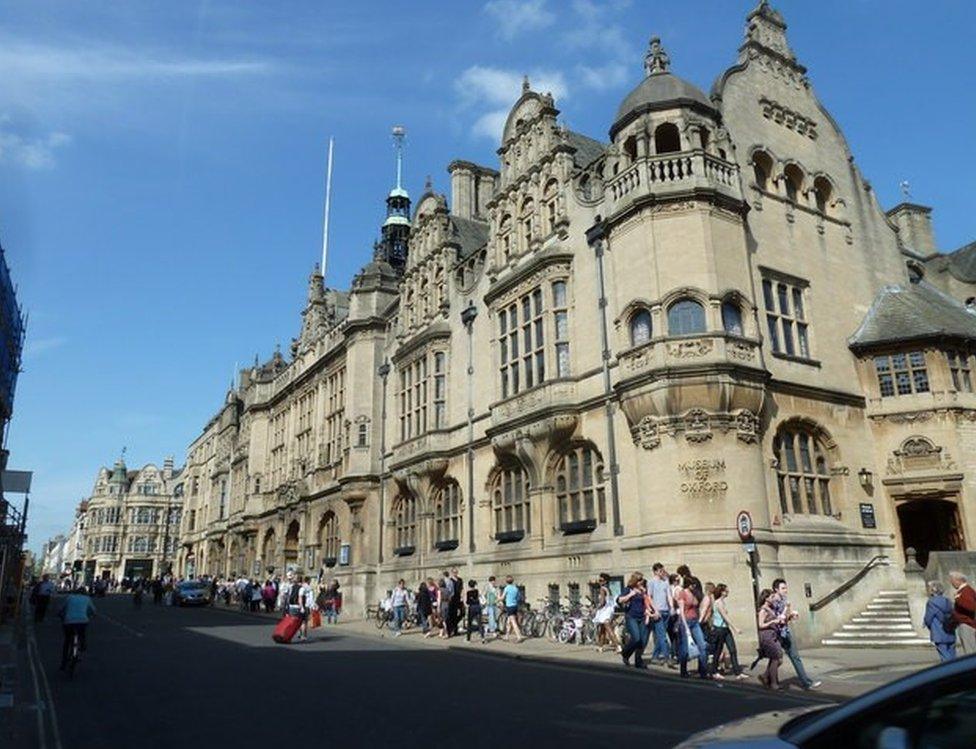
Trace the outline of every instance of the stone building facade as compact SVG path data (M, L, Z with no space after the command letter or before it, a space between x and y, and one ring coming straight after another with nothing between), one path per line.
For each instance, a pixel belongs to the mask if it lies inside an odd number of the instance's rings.
M976 287L967 259L936 254L927 208L906 203L886 214L856 165L841 129L816 97L810 78L789 45L782 16L764 1L749 14L738 58L707 94L674 74L661 41L652 38L642 77L610 121L608 143L560 127L556 101L526 84L505 125L496 168L458 160L450 163L451 200L428 187L412 212L405 263L386 236L346 293L325 289L317 271L311 275L301 331L290 353L247 369L188 452L180 563L183 573L260 574L289 567L340 579L354 608L373 602L401 576L411 582L457 565L468 578L511 573L527 586L527 599L583 593L597 574L688 563L701 579L728 582L741 620L750 616L753 560L759 586L785 575L810 608L802 634L814 638L832 630L880 590L903 587L903 550L971 549L975 538L976 401L971 370L976 321L965 305ZM735 528L742 511L752 518L754 552L747 552ZM404 192L398 186L387 201L401 213ZM941 517L936 529L921 520L932 511Z
M95 579L149 578L170 571L175 563L182 517L183 493L182 470L174 468L173 458L166 458L161 469L151 463L137 470L129 470L121 459L110 469L103 467L98 473L91 496L80 504L68 540L69 551L66 556L77 582L90 582Z

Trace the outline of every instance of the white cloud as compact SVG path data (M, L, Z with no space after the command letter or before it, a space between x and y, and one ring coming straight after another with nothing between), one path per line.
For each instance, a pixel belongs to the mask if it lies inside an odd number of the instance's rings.
M55 163L55 151L71 142L69 134L56 131L41 137L29 137L16 132L8 117L0 117L0 164L9 164L32 170L51 169Z
M619 62L612 62L604 65L595 67L585 66L578 66L577 71L581 85L591 89L602 91L622 86L633 77L630 66Z
M523 75L513 70L482 66L472 66L463 71L454 84L462 108L477 111L471 131L474 136L499 140L507 117L511 108L521 95ZM563 74L557 71L536 70L529 73L532 90L551 93L557 100L568 98L569 90Z
M202 77L221 77L258 74L268 72L271 66L267 61L239 59L198 59L173 56L164 52L131 49L114 45L100 44L81 46L54 46L0 38L0 68L5 69L5 76L34 80L76 81L81 80L115 82L127 80Z
M555 14L548 9L546 0L491 0L484 5L484 12L491 16L498 26L498 33L504 40L511 40L519 35L551 26L556 18Z
M28 361L47 351L53 350L59 348L65 344L67 339L60 337L54 337L34 339L28 335L24 344L23 359Z

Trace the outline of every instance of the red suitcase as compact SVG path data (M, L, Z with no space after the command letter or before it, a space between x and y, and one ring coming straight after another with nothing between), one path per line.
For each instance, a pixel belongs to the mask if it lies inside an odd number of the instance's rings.
M290 642L299 629L302 623L302 618L286 614L279 622L276 626L272 636L274 641L280 644L286 644Z

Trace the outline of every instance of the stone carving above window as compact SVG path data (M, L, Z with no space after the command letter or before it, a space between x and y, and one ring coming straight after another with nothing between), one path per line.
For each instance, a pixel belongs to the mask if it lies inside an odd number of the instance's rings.
M894 450L888 461L887 469L890 474L900 474L908 472L940 470L951 470L957 467L955 462L944 448L936 445L927 438L920 436L914 436L905 440L898 449Z
M692 409L680 417L663 417L645 416L630 429L635 444L649 450L660 446L662 434L667 434L676 438L682 434L688 442L699 444L712 440L715 430L725 434L734 429L737 439L750 444L759 442L760 424L758 417L747 409L733 413L723 413L713 414L701 409Z
M773 100L763 97L759 101L764 117L813 140L817 140L817 122Z

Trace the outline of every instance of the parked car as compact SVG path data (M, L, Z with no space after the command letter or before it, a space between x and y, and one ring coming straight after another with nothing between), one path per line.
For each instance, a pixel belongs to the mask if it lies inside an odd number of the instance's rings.
M803 749L970 749L976 746L976 655L970 655L920 671L841 704L811 706L762 714L722 725L697 734L678 745L677 749L784 749L796 747Z
M200 581L185 581L177 584L174 589L173 594L173 601L174 605L182 606L187 605L206 605L210 603L210 587L207 583Z

